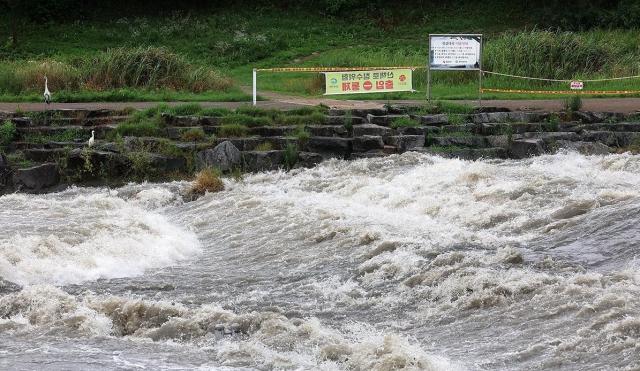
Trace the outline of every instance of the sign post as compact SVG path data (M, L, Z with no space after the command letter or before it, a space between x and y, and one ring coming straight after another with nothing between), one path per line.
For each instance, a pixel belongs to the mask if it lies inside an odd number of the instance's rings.
M481 105L482 77L482 34L429 34L429 53L427 69L427 99L431 102L431 70L466 71L478 71L479 97L479 102Z

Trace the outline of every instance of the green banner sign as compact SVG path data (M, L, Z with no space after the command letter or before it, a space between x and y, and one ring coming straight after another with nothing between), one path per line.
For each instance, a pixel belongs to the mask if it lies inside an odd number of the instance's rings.
M412 69L390 69L388 70L354 71L342 72L325 72L326 84L326 91L325 95L348 94L374 93L408 91L413 91L412 82Z

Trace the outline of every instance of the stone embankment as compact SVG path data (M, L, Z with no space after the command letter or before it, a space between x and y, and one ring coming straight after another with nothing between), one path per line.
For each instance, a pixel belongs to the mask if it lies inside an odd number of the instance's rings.
M201 168L216 167L225 172L251 172L314 166L327 158L354 159L384 156L412 151L473 160L481 158L521 159L566 148L589 154L603 154L638 147L640 143L640 123L635 115L590 112L552 113L505 112L498 109L485 109L482 113L458 114L409 115L402 107L356 111L327 110L323 123L282 126L262 126L248 127L238 136L222 135L224 126L220 117L162 115L161 133L154 136L116 136L118 125L129 119L131 112L100 110L63 110L44 114L0 113L0 122L12 122L16 132L11 142L0 148L0 194L14 191L43 192L59 189L70 184L115 185L128 181L177 179L188 177ZM187 142L184 134L196 131L205 134ZM93 130L96 140L91 148L87 142Z

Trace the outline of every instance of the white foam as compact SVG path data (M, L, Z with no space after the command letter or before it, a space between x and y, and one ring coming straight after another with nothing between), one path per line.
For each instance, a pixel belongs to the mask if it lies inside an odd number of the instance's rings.
M141 275L148 269L168 266L192 256L200 251L200 244L195 234L173 224L164 216L145 210L134 202L127 202L108 192L101 192L92 194L35 196L13 195L0 198L0 223L7 232L0 236L0 275L6 279L23 285L43 283L66 284L106 278L115 278Z

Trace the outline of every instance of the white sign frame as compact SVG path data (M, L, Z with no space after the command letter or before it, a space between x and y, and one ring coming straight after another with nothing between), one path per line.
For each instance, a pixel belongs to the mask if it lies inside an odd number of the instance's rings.
M482 76L483 72L482 67L483 43L483 34L429 34L428 56L427 65L427 100L431 101L431 70L454 71L478 71L478 76L479 96L478 100L480 105L482 104ZM475 39L479 39L479 46L477 58L477 66L470 67L466 66L460 67L452 67L440 66L432 67L432 40L434 37L445 38L454 38L467 39L471 38Z

